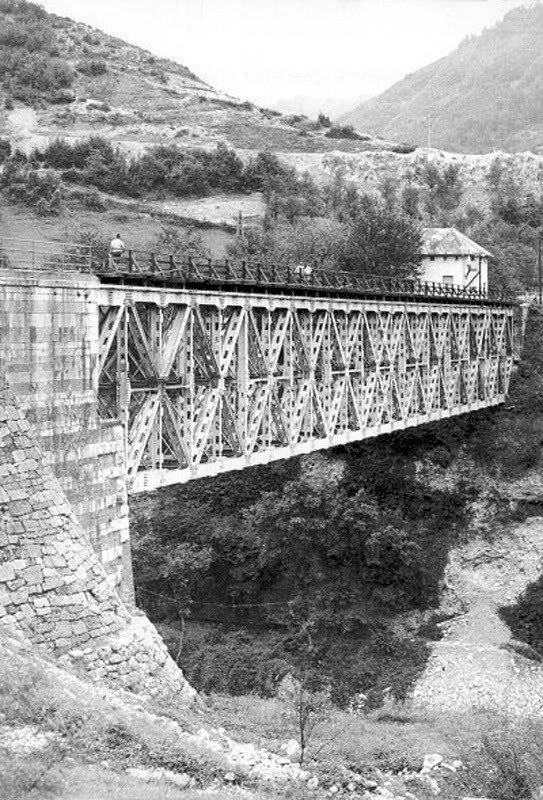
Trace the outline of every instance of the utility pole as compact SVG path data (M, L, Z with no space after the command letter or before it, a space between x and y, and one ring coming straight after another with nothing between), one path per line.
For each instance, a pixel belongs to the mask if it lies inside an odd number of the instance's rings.
M243 229L243 215L241 210L239 210L238 215L236 230L236 234L238 239L243 239L244 230Z

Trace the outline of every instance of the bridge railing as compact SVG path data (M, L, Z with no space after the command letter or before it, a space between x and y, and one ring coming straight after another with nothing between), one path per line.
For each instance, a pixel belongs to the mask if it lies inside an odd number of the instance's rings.
M511 296L498 290L485 290L475 287L422 281L415 278L398 278L376 275L362 275L351 272L308 268L302 265L294 266L276 265L252 261L215 260L198 258L179 259L174 256L130 250L116 261L110 257L92 267L96 274L133 278L137 276L150 280L217 285L234 285L251 287L341 291L351 293L368 293L374 295L395 295L471 299L512 300Z
M40 241L10 238L0 238L0 268L13 268L52 271L50 270L75 270L90 271L94 260L92 246L75 243L63 243L48 241Z
M239 286L251 288L316 291L339 291L343 293L468 299L475 300L514 301L514 297L498 290L483 290L476 287L422 281L415 278L398 278L376 275L360 275L352 272L314 269L306 265L288 266L249 261L217 260L198 258L179 258L175 255L129 250L116 260L107 254L106 249L85 244L0 238L0 268L15 268L53 271L74 270L122 280L144 279L151 282L164 282L175 285Z

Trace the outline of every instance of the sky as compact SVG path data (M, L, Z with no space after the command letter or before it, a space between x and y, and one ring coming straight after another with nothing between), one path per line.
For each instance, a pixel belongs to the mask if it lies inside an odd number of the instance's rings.
M317 105L325 98L332 104L352 106L360 99L379 93L407 74L451 52L466 36L479 33L500 19L513 7L530 4L521 0L37 0L45 9L86 23L186 66L216 88L243 99L267 106L312 98Z

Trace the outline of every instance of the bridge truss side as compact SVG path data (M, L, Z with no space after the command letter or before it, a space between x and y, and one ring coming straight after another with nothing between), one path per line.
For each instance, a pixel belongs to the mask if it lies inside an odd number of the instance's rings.
M124 422L130 491L141 491L293 456L371 437L501 403L505 398L513 364L513 309L509 306L318 298L127 287L102 287L100 294L100 358L99 401L102 417L120 419Z

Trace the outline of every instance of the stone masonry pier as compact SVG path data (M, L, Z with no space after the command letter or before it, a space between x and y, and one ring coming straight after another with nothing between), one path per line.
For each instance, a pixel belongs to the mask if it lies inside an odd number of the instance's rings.
M195 694L168 655L164 644L154 628L144 616L131 614L113 587L87 536L80 526L60 485L47 463L17 399L5 381L0 380L0 625L5 629L72 661L91 678L140 693L174 692L178 700L189 702Z
M74 273L31 272L18 269L0 271L0 363L21 410L30 424L47 463L52 469L80 524L92 543L112 586L116 587L125 601L133 602L133 591L129 544L127 491L125 474L123 429L118 423L99 420L97 404L99 349L99 281L93 276Z

